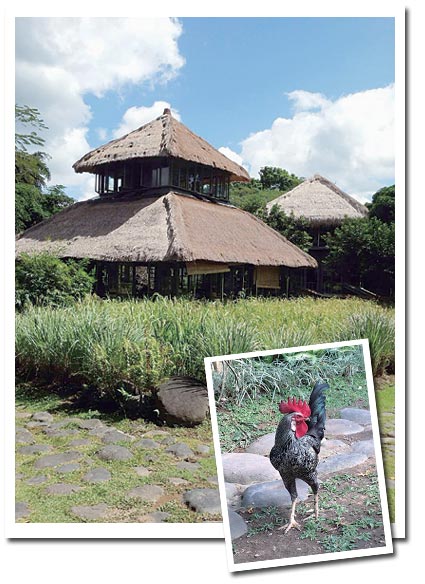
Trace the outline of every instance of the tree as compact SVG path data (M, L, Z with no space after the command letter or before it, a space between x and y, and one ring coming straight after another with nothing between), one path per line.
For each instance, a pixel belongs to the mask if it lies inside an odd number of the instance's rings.
M344 282L357 286L362 286L376 293L389 296L394 294L395 252L395 230L394 223L386 223L375 217L356 219L347 219L332 233L324 236L329 249L329 254L324 263Z
M308 251L310 248L313 240L308 231L309 225L307 220L303 218L295 218L293 214L288 216L276 204L271 209L269 213L265 213L262 218L264 222L284 236L292 243L296 245L304 251Z
M381 188L373 195L372 202L366 204L369 210L369 217L375 217L386 223L395 222L395 184L390 186Z
M284 192L292 189L296 186L301 183L303 179L291 174L287 170L277 167L272 167L266 166L261 168L259 172L261 185L263 189L268 189L279 190Z
M47 183L50 179L50 173L47 163L49 157L46 153L38 151L32 153L28 152L28 147L40 146L44 145L44 139L36 132L47 129L36 108L15 105L15 118L17 123L22 126L28 125L38 129L27 133L15 133L15 229L18 233L47 218L64 208L74 203L74 199L65 194L63 185L55 185L47 188Z

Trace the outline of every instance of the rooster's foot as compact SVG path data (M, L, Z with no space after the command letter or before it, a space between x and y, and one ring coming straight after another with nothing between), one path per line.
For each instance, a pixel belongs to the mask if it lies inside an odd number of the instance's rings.
M277 529L282 530L280 529L285 529L284 534L288 533L290 529L294 528L293 527L299 530L303 529L302 528L300 524L296 521L294 520Z

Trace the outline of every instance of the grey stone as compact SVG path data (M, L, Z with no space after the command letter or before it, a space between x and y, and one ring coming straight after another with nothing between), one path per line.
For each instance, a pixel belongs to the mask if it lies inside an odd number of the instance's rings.
M329 436L346 435L350 435L361 432L363 431L363 427L355 422L345 419L328 419L326 422L326 435Z
M375 451L373 438L369 440L359 441L354 443L352 446L352 451L355 452L362 453L368 456L368 457L372 457L375 456Z
M29 430L30 429L42 427L48 427L51 425L47 422L31 421L26 424L26 426Z
M56 469L59 473L65 474L79 470L81 467L79 463L68 463L61 466Z
M101 449L97 454L100 459L108 461L121 460L125 460L132 459L133 455L126 447L115 445L108 445Z
M36 444L32 445L29 445L19 448L18 452L21 454L30 455L39 454L45 452L51 451L52 450L52 446L45 444Z
M88 439L75 439L70 442L69 441L69 446L73 447L86 446L87 446L93 443Z
M207 489L198 488L186 492L183 496L183 500L190 508L199 513L220 514L221 510L219 491L217 489L213 489L205 488Z
M177 468L181 470L194 471L200 468L200 464L196 462L180 461L175 465L176 467Z
M202 454L206 454L205 455L210 453L210 446L204 444L200 444L195 447L196 454L197 453Z
M57 484L50 485L45 488L45 493L53 495L68 495L82 490L82 487L74 484L62 483L55 483Z
M76 423L81 429L91 430L95 428L99 428L100 426L104 426L103 422L101 420L97 419L78 419L77 418Z
M43 475L37 475L39 476L32 477L25 481L25 483L31 486L34 486L42 484L47 481L47 477Z
M105 482L111 480L111 475L110 471L105 468L101 467L97 467L90 470L83 476L83 480L87 482L94 483Z
M273 506L282 508L291 506L291 498L289 493L285 487L282 480L273 481L255 484L246 488L242 494L241 505L247 508L252 507L256 508L271 507ZM298 479L296 479L296 486L299 500L304 501L311 491L306 483Z
M100 426L96 426L89 431L89 435L91 436L102 437L108 432L112 430L112 428L108 428L107 426L99 425Z
M23 502L16 502L15 505L15 521L26 517L29 516L31 512L29 508L27 503Z
M175 486L179 486L188 484L188 481L184 479L176 477L169 477L168 479L169 483Z
M150 471L146 468L142 466L138 466L140 467L135 467L134 469L138 476L143 477L145 477L149 475L150 473Z
M186 459L194 456L194 452L193 451L187 444L180 442L170 446L166 449L166 452L172 454L177 457Z
M268 456L271 450L274 445L275 439L275 433L274 432L265 435L256 440L245 449L245 452L259 455Z
M15 480L19 480L24 478L25 475L22 473L15 473Z
M156 449L160 448L160 444L152 439L148 438L142 438L142 439L135 443L135 446L139 448L148 449Z
M72 513L81 519L86 520L95 520L104 518L108 511L108 506L104 503L94 504L96 505L86 506L73 506L71 509Z
M63 452L65 453L46 455L39 458L34 462L34 467L39 469L44 468L52 468L60 466L77 460L81 458L81 453L73 451Z
M269 459L261 455L248 453L230 453L222 455L224 478L226 482L245 484L249 484L257 482L262 482L280 479L280 475L276 469L271 464Z
M365 425L371 424L371 416L370 411L366 409L352 408L344 408L339 411L341 418L349 420L355 422L364 426Z
M229 518L229 524L231 535L232 541L246 534L248 530L247 525L242 517L232 510L230 509L228 510Z
M145 501L153 502L157 502L165 493L163 488L157 485L142 485L134 488L128 492L127 496L131 498L137 498L141 499Z
M142 519L143 522L157 523L161 523L163 522L170 517L170 513L159 511L157 511L143 516Z
M353 452L346 454L341 454L330 457L320 462L317 469L319 475L326 475L337 471L341 471L347 469L352 468L366 461L368 457L367 455L359 452Z
M335 439L324 439L321 444L320 459L324 459L334 455L343 453L351 450L351 446L343 441Z
M231 483L225 482L225 487L227 503L233 507L240 507L241 496L245 486L242 486L235 483Z
M211 484L217 485L218 483L218 476L216 475L208 477L207 476L207 481Z
M135 438L123 432L118 430L113 429L104 433L102 437L102 442L108 444L120 442L132 442Z
M18 419L27 419L31 418L32 414L29 412L22 411L18 411L15 413L15 417Z
M169 424L173 424L191 426L201 423L206 417L208 410L208 394L206 386L196 379L189 377L174 376L160 386L155 396L155 408L159 411L158 418Z
M47 436L52 437L65 437L72 436L78 434L78 430L72 429L53 429L50 427L46 427L43 431Z
M163 430L157 430L153 429L155 430L151 430L142 435L142 438L163 437L162 438L170 436L168 432Z
M39 422L43 422L52 423L54 418L53 415L46 411L40 411L42 412L37 412L32 415L31 419L34 421Z
M16 443L21 444L33 444L35 441L34 437L30 431L26 429L22 428L18 428L20 429L17 429L15 435L15 439Z

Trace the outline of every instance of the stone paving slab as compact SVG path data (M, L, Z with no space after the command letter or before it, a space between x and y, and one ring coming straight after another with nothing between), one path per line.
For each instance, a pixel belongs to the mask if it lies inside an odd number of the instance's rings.
M46 476L44 475L37 475L39 476L32 477L25 481L26 484L32 486L36 486L44 483L48 480Z
M319 476L327 475L334 472L341 471L352 468L359 465L366 461L368 457L366 454L358 452L352 452L352 453L336 455L336 456L328 458L320 462L317 469Z
M96 505L86 506L73 506L70 511L75 515L81 519L86 520L95 520L104 518L107 514L108 510L108 506L104 503L94 504Z
M136 487L130 490L127 494L128 497L133 498L138 498L150 502L157 502L165 493L164 489L160 486L156 485L141 485L143 486Z
M363 426L355 422L345 419L342 418L338 419L328 419L326 422L326 430L325 432L326 436L351 435L362 432L364 431Z
M23 428L20 428L16 430L15 435L15 442L19 444L33 444L35 443L35 439L32 433L27 429Z
M63 452L63 453L47 455L41 457L36 460L33 466L38 469L47 468L52 468L60 466L64 464L78 460L81 458L81 453L74 451Z
M186 459L191 458L195 455L194 454L193 450L186 444L180 442L168 447L165 452L172 454L177 457Z
M366 440L355 442L352 447L352 451L361 453L365 454L369 457L371 457L375 456L375 451L373 438L369 440Z
M65 483L55 483L57 484L50 485L45 488L45 493L52 495L67 495L75 493L84 489L78 485Z
M111 475L110 471L105 468L100 467L90 469L83 477L83 480L90 483L96 483L109 481L111 479Z
M19 448L18 452L21 454L27 455L31 455L43 453L52 451L53 447L49 445L45 444L36 444L32 445L29 445Z
M120 446L116 445L108 445L103 448L97 453L98 457L102 460L108 461L119 460L127 460L133 458L133 453L125 447Z
M366 409L354 408L344 408L339 411L341 418L346 419L352 421L361 425L367 425L371 424L371 416L370 411Z
M21 519L25 518L29 516L31 512L29 508L27 503L23 502L16 502L15 505L15 521L19 519Z
M162 448L160 444L154 440L150 438L142 438L141 440L137 441L134 445L135 447L147 449L157 449Z
M245 453L259 454L257 455L269 456L271 450L274 445L275 441L275 432L271 432L261 437L256 440L245 449Z
M183 496L183 501L192 509L196 512L214 514L221 514L221 508L219 492L217 489L206 489L198 488L186 492Z
M257 482L262 482L280 479L280 475L276 469L272 466L268 458L257 454L245 453L230 453L222 455L224 478L226 482L244 484L249 484Z
M276 481L265 482L252 485L246 488L243 493L241 500L241 506L247 508L253 507L260 508L273 506L282 508L291 506L291 498L289 493L285 487L282 480L274 480ZM299 500L304 501L311 491L307 484L297 478L296 484Z
M39 422L43 422L52 423L54 418L52 414L46 411L41 411L43 412L38 412L34 413L31 417L32 420Z
M229 518L229 524L231 535L231 539L232 541L246 534L248 530L248 527L243 518L235 512L229 508L228 512Z

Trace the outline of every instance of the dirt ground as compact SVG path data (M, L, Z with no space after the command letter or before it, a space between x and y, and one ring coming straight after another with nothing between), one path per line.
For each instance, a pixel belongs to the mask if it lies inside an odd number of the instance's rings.
M260 510L250 509L238 512L248 524L248 533L233 541L234 563L243 563L328 553L385 546L385 541L378 484L374 463L367 462L344 474L335 473L326 477L323 481L319 497L320 512L319 521L314 520L313 512L313 497L309 496L306 502L297 504L296 520L302 524L302 531L292 528L286 535L283 529L278 529L289 520L290 509L271 508Z

